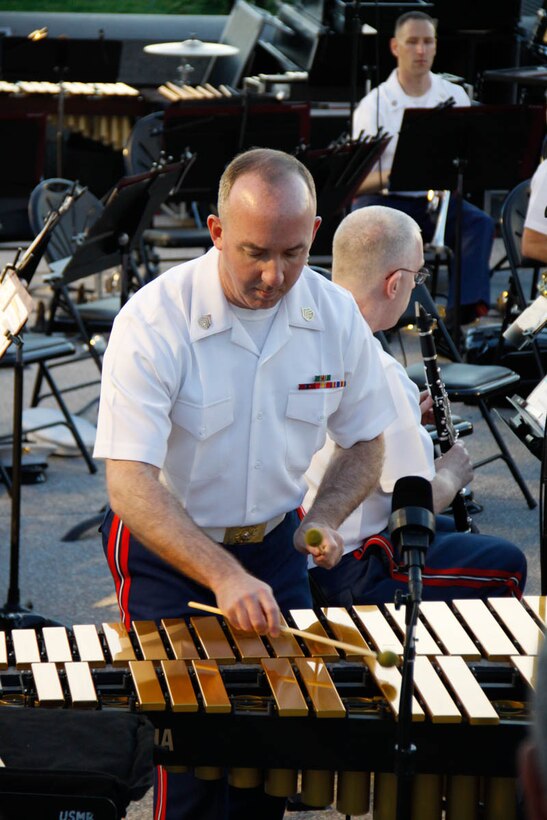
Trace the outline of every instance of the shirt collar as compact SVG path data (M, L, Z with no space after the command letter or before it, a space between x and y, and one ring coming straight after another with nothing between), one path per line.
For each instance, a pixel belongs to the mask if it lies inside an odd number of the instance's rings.
M293 326L316 330L324 330L324 324L321 319L320 313L310 287L309 280L309 276L313 274L309 268L305 267L296 283L285 297L286 302L288 323Z
M190 320L190 340L194 342L232 328L234 316L222 289L218 273L219 251L213 248L197 261L193 276L193 291ZM324 324L321 319L317 305L310 288L308 280L310 269L305 267L296 283L283 298L285 309L279 313L285 315L288 325L316 330L324 330Z
M393 69L384 84L384 91L390 105L393 109L406 106L408 98L398 80L397 69ZM431 84L428 94L433 91L437 92L437 88L439 84L439 78L430 71L429 73Z
M223 292L218 271L219 251L213 247L202 257L198 260L193 273L192 292L192 300L190 316L190 337L193 342L224 331L232 327L233 321L233 315Z

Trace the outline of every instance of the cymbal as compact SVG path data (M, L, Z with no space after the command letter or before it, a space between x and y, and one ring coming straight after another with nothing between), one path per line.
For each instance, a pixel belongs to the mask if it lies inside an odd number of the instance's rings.
M189 39L179 42L172 42L152 44L145 46L144 51L148 53L166 56L176 56L188 58L199 57L214 57L234 55L240 52L238 48L227 44L211 42L204 42L197 39Z

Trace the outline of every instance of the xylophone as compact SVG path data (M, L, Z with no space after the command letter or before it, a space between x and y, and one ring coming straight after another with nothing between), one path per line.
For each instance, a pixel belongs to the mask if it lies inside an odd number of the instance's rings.
M187 84L179 85L168 80L166 83L159 86L157 90L159 94L170 102L178 102L182 100L191 101L215 100L236 97L241 97L241 92L222 84L216 87L208 83L201 85L194 86Z
M64 81L62 85L64 96L64 127L73 132L110 146L116 150L121 150L127 142L135 116L142 115L144 107L139 90L123 82L76 82ZM0 80L0 98L2 102L2 110L6 112L34 111L45 112L54 118L58 112L58 99L61 91L61 83L44 81L27 81L11 82Z
M239 632L217 617L199 615L185 620L135 621L129 631L119 623L14 630L0 634L0 701L10 705L98 709L127 708L145 712L156 728L156 761L170 768L192 767L197 777L218 778L228 766L233 784L245 788L263 782L267 792L288 796L297 790L297 774L301 770L303 801L317 807L332 803L337 772L337 810L349 815L368 812L372 771L374 819L395 818L396 788L394 769L401 670L380 667L374 658L340 654L325 644L284 633L275 640ZM513 598L422 603L418 629L413 708L413 740L417 747L413 816L417 820L440 820L444 808L452 820L515 818L515 753L528 728L527 700L534 682L534 662L546 628L547 598L529 596L521 602ZM290 611L286 624L361 647L402 652L405 612L392 605Z

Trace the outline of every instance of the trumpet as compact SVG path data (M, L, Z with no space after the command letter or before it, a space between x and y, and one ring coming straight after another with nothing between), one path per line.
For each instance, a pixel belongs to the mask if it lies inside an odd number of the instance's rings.
M432 214L436 213L437 217L435 229L432 238L427 246L438 253L446 248L445 240L446 224L451 195L449 190L445 190L439 191L429 190L427 194L428 204L428 211Z

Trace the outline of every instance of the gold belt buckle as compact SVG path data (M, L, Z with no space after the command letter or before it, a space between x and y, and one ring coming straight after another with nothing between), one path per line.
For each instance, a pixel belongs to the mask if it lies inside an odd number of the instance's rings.
M230 527L226 528L223 539L223 543L229 545L260 543L264 540L266 527L266 523L259 524L240 527Z

